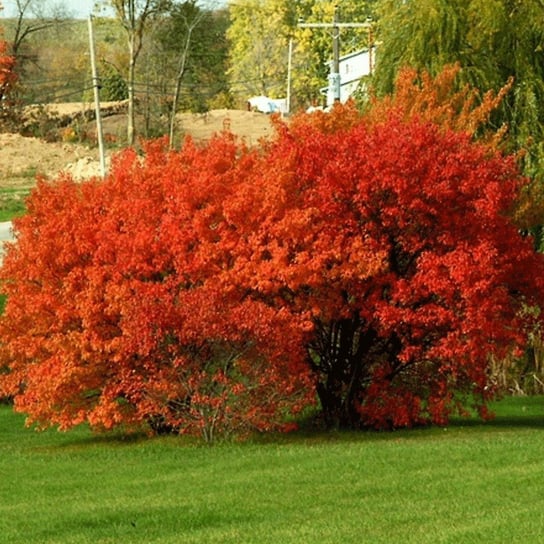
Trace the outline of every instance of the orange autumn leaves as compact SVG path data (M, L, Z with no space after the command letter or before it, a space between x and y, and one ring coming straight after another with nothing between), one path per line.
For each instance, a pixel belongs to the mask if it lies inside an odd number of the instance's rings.
M263 302L246 299L239 290L227 291L219 280L223 270L229 268L235 232L226 222L221 207L244 178L244 165L231 138L225 137L200 150L188 143L180 153L170 153L157 143L149 147L144 163L130 150L118 158L107 181L78 184L63 178L52 184L41 182L29 201L29 214L16 222L20 241L8 251L3 270L8 301L2 329L10 371L3 381L4 392L15 395L16 406L41 425L53 423L64 429L86 420L97 428L148 426L152 430L174 429L180 432L200 433L212 441L214 434L283 427L285 411L297 411L308 403L310 381L303 360L301 337L284 311L271 309Z
M2 335L0 388L32 422L66 428L86 420L96 428L131 427L199 434L211 442L217 435L290 428L293 416L317 401L327 423L343 426L389 428L447 419L464 394L488 398L487 367L489 354L503 355L522 342L530 317L520 309L542 304L542 260L512 224L507 214L525 181L517 172L514 160L472 140L471 135L433 121L432 116L404 115L397 105L383 102L362 115L349 105L325 114L297 117L287 125L279 124L276 137L251 150L224 133L202 147L187 140L180 151L168 151L160 141L148 145L142 158L130 150L119 155L107 179L77 184L64 175L53 183L42 181L29 199L28 214L15 223L17 241L8 251L2 271L3 289L9 298L0 325Z
M15 71L16 61L15 57L9 54L9 47L7 42L2 39L3 35L3 29L0 28L0 98L3 102L2 107L4 110L11 105L7 99L14 85L17 80L17 76ZM2 3L0 5L0 12L3 8ZM8 111L3 111L2 114L6 115Z

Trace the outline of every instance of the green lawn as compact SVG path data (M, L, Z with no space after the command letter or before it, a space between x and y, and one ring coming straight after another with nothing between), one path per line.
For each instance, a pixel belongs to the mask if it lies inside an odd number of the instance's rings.
M6 188L0 188L0 222L10 221L14 218L24 214L26 210L25 200L30 192L30 187L8 187Z
M270 436L240 444L221 444L212 448L173 437L150 439L123 439L119 436L95 437L83 428L64 434L53 431L39 433L22 428L23 419L4 406L0 407L0 543L271 543L541 543L544 539L544 397L507 399L498 405L498 419L491 423L457 422L445 429L436 428L390 433L343 433Z

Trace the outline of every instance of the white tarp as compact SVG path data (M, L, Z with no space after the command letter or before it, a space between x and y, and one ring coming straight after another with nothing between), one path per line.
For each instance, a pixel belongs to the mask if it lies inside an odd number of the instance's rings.
M265 113L274 113L276 112L281 113L285 111L286 103L286 99L273 99L266 96L255 96L248 99L248 102L252 110L259 111Z

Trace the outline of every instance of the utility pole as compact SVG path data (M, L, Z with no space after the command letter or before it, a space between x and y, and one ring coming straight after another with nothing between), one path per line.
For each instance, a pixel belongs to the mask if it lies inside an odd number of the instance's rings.
M334 14L332 23L299 23L297 27L304 28L328 28L332 29L333 50L333 58L328 79L327 106L332 106L335 102L340 100L341 78L339 65L340 63L340 28L371 28L371 22L358 23L354 22L348 23L341 23L338 19L338 7L335 6Z
M289 115L291 110L291 84L292 64L293 42L293 38L291 37L289 38L288 55L287 83L286 104L286 114Z
M340 34L338 16L338 8L336 5L334 9L332 33L333 45L333 57L331 70L329 76L329 85L328 90L327 105L332 105L335 101L340 101L341 95L340 55Z
M90 50L90 56L92 72L92 76L95 104L96 120L100 162L101 177L104 178L106 173L105 158L102 124L101 119L101 113L99 93L100 85L99 79L97 74L97 70L95 56L95 49L92 16L89 14L88 23Z

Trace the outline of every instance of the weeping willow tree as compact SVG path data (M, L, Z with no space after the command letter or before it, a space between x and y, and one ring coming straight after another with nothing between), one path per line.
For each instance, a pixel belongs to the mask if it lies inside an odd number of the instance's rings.
M398 71L401 67L424 68L434 76L438 74L444 65L459 61L464 65L468 64L467 51L464 43L467 30L466 0L381 0L378 5L379 60L376 67L375 84L379 94L388 94L392 92Z
M524 167L527 174L537 179L544 179L544 66L544 0L380 0L378 5L380 46L374 82L377 93L381 95L392 92L399 68L406 66L426 70L432 75L437 75L445 64L459 63L462 68L459 78L459 84L469 83L483 92L489 89L497 91L512 77L514 85L491 121L497 126L508 125L508 141L511 150L526 149Z

